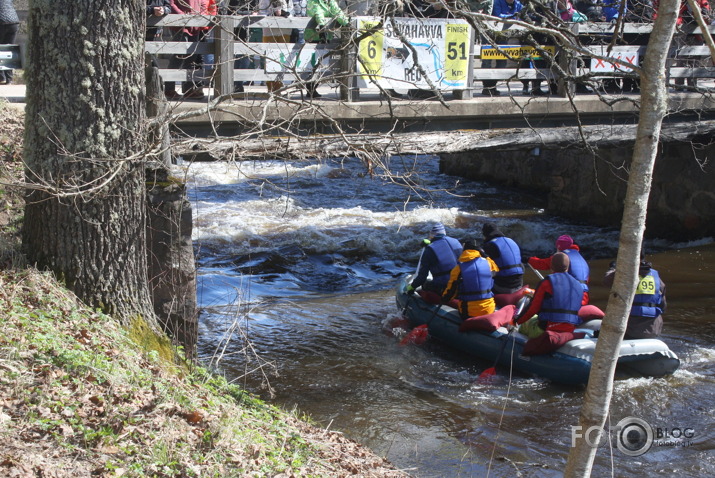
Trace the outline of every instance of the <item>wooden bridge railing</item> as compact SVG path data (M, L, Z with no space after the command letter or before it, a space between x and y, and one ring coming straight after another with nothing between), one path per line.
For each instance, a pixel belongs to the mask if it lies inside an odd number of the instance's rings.
M341 46L339 40L325 44L295 43L270 43L251 40L251 31L262 30L288 32L293 29L300 30L307 28L310 19L305 17L221 16L168 15L161 18L152 17L147 21L151 26L162 27L164 32L163 38L170 38L170 29L184 26L210 28L212 33L206 42L146 41L146 52L155 55L214 54L213 65L200 70L172 70L164 67L159 70L164 81L188 81L193 77L211 81L217 95L231 93L235 82L288 80L305 79L311 74L312 68L305 68L306 62L324 59L323 74L333 74L325 81L343 82L343 99L349 101L357 98L357 84L355 80L356 48ZM614 33L615 25L608 23L571 23L571 29L594 56L611 57L626 54L644 56L646 39L653 25L625 23L621 35L640 35L642 45L628 45L622 40L607 53L606 49ZM486 80L515 81L525 79L559 79L556 70L551 68L528 68L511 66L507 68L481 68L481 47L478 34L472 31L468 57L468 76L463 93L473 90L475 82ZM561 66L572 74L596 78L615 78L624 77L633 73L612 68L601 71L590 66L587 57L583 56ZM669 78L715 78L715 66L671 66L668 72ZM671 47L671 57L697 59L704 65L710 57L708 46L692 45L679 48ZM234 69L234 59L241 56L259 57L263 66L259 69ZM682 35L697 35L701 33L698 27L691 26L684 29ZM242 31L250 37L248 41L238 39L235 32ZM493 30L504 30L504 25L494 22ZM304 59L303 67L296 67L295 58ZM404 89L415 87L403 79L401 83ZM294 62L287 68L284 60L290 56ZM715 32L715 26L709 26L709 32ZM454 20L442 19L443 23ZM516 31L520 27L510 27ZM464 93L454 96L464 97Z

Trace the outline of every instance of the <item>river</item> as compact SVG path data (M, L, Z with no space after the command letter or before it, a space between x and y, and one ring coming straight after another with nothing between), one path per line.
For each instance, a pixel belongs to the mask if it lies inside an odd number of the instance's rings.
M339 430L416 477L556 477L562 474L585 388L554 385L541 379L500 371L496 382L480 385L476 377L493 364L462 357L430 341L423 345L399 346L402 330L390 326L399 315L392 290L399 276L414 271L420 251L419 244L435 221L443 222L452 236L462 239L471 236L481 239L481 225L486 219L493 221L529 255L551 254L555 237L571 234L592 266L592 302L605 309L608 290L599 285L605 269L617 251L618 231L578 224L545 214L538 198L522 192L439 174L437 157L392 157L386 167L401 174L403 179L384 177L380 168L373 177L354 159L299 162L200 163L177 166L177 173L186 175L194 217L194 241L198 264L200 319L199 353L202 360L247 389L278 405L307 415L321 427ZM709 287L715 282L715 249L710 238L696 243L646 242L647 253L667 284L668 304L663 339L681 357L681 368L668 378L623 380L616 383L609 420L614 425L624 417L641 418L665 439L641 456L629 457L605 443L598 451L593 476L715 476L715 299ZM527 275L526 281L536 285L536 278Z

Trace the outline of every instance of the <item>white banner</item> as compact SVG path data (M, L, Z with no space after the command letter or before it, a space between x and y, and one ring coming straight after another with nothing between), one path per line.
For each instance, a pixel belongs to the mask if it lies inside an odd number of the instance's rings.
M403 90L413 88L430 89L430 82L440 90L465 89L467 85L471 39L471 27L465 20L455 19L394 18L395 28L389 21L380 27L381 20L376 17L357 17L358 35L368 34L359 44L357 59L358 87L363 88L377 84L384 88Z
M596 54L620 60L634 66L639 66L639 47L634 47L633 49L621 48L617 51L608 52L606 47L603 47L600 53L591 46L591 50ZM608 61L595 58L591 58L590 70L593 72L631 71L633 69L619 64L615 64Z

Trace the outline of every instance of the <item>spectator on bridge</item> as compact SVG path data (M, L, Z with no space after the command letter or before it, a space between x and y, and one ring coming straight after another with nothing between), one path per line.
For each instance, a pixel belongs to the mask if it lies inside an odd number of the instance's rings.
M293 17L307 17L307 0L292 0L293 6ZM303 44L305 43L304 34L304 29L292 29L290 43Z
M635 23L652 23L654 10L653 9L653 4L652 0L628 0L627 5L627 10L624 17L626 22Z
M253 15L257 13L257 9L255 0L229 0L222 11L223 14L236 15ZM234 69L239 69L244 70L253 68L250 56L246 54L234 56ZM249 29L242 25L235 28L234 33L237 43L245 43L249 42ZM244 93L244 81L234 81L233 87L235 93Z
M20 21L13 4L13 0L0 0L0 44L14 44L18 32ZM12 68L7 70L0 70L0 84L11 84L13 79L13 72Z
M146 0L146 13L147 17L161 17L171 13L171 9L170 0ZM147 27L145 39L147 41L160 41L162 36L162 28L158 27Z
M146 11L147 19L151 17L162 17L170 13L171 9L170 4L170 0L146 0ZM161 27L149 27L146 28L145 37L145 41L161 41L163 30ZM151 65L156 68L160 68L156 59L156 55L151 54Z
M613 23L617 22L620 14L621 2L620 0L601 0L603 16L605 21ZM624 15L627 11L627 1L623 6L624 12Z
M590 22L605 22L605 16L603 13L599 0L577 0L574 5L576 10L585 15Z
M689 34L680 28L678 28L673 37L672 44L676 50L676 57L669 62L671 67L696 67L703 66L704 60L700 58L689 58L688 56L680 54L680 50L685 47L704 44L701 36ZM695 23L695 19L691 10L689 0L681 0L676 26L680 27ZM706 25L712 22L710 6L708 0L694 0L699 7ZM674 83L678 89L683 89L685 82L685 78L675 78ZM697 87L697 78L687 78L688 87ZM658 0L653 0L654 13L653 14L653 19L657 19L658 4Z
M491 15L501 19L516 19L519 13L523 10L523 5L520 0L494 0ZM482 94L486 96L499 96L500 92L496 88L497 80L482 80L483 87ZM505 68L507 63L507 59L494 60L494 68ZM492 68L492 59L482 59L481 68L487 69ZM499 42L499 36L494 36L495 43Z
M311 43L326 43L331 40L332 36L328 30L330 22L334 21L343 26L348 24L349 20L348 16L341 9L336 0L307 0L307 14L311 19L306 28L304 34L305 41ZM318 98L322 96L317 90L318 81L314 80L315 71L313 71L305 84L308 96L312 98Z
M288 17L292 15L293 7L293 0L259 0L258 6L260 15L273 16ZM292 29L273 28L269 27L263 29L263 34L262 41L265 43L288 43L291 37ZM271 93L283 88L283 81L275 80L277 81L266 81L267 91Z
M164 88L167 99L176 100L181 98L200 99L204 98L202 80L195 80L192 78L189 89L182 84L183 95L178 94L175 82L165 82ZM192 15L207 14L209 9L209 0L170 0L171 13L175 14ZM183 55L174 55L170 58L168 68L171 69L186 69L197 70L203 67L203 60L202 55L190 51ZM172 34L172 41L193 42L200 42L205 34L201 27L180 27L170 29Z
M202 15L214 16L218 14L218 6L217 4L218 0L208 0L202 4ZM213 26L200 27L200 41L214 44ZM211 52L202 55L202 68L214 71L215 57L213 52L214 48L211 48Z
M535 0L525 0L525 4L526 20L541 27L549 17L553 18L553 14L557 9L556 5L553 1ZM522 80L522 93L534 96L542 96L556 92L556 82L550 81L548 91L541 90L541 86L543 79L536 78L532 80ZM550 63L545 54L537 51L535 55L538 58L526 58L520 63L521 68L544 69L548 68ZM526 43L530 44L534 47L548 45L554 43L550 37L542 33L528 33ZM548 20L545 25L548 26ZM531 88L528 87L531 82Z
M519 0L495 0L494 2L492 14L494 16L501 19L516 19L523 8L523 3Z
M583 14L577 10L575 8L570 0L558 0L557 3L558 12L559 16L563 21L571 23L579 23L587 21L587 17Z

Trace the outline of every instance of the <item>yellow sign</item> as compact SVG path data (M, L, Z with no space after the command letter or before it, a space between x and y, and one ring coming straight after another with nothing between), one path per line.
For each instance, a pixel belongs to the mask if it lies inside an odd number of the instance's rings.
M655 281L653 276L648 275L640 279L636 292L638 294L656 294L656 286Z
M470 40L470 29L469 25L463 24L447 24L445 43L446 48L445 71L445 80L452 82L463 81L467 79L468 63Z
M497 60L510 59L503 53L507 53L511 58L520 59L530 58L531 59L542 59L540 51L535 48L530 46L514 45L500 45L498 50L492 46L481 46L481 60ZM539 48L547 52L553 57L555 54L555 46L539 46Z
M383 49L384 33L381 27L369 36L360 41L358 52L358 60L363 72L362 78L367 79L371 76L381 76L383 73ZM362 20L360 27L362 33L366 32L376 27L381 22L377 21L368 21Z

